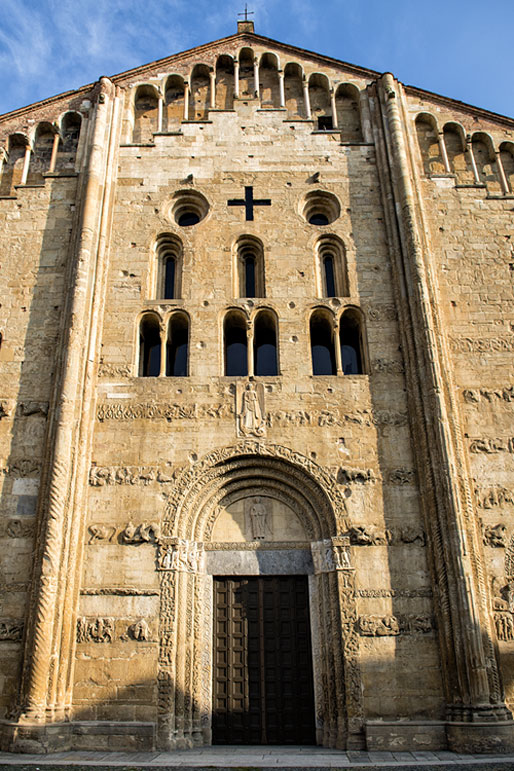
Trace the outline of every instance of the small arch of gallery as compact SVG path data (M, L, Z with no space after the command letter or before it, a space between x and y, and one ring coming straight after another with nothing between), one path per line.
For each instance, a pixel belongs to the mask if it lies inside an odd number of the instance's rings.
M8 136L4 147L0 148L0 197L16 196L16 187L24 185L44 185L47 175L67 175L74 174L80 161L83 116L75 111L66 111L54 123L43 121L37 124L29 134L16 132Z
M457 185L485 187L491 195L514 195L514 142L504 140L497 145L489 133L481 130L468 133L458 121L446 121L441 129L435 116L427 112L419 112L415 119L415 126L419 151L424 172L427 177L453 175Z
M280 375L280 338L278 313L272 307L260 306L249 313L241 307L227 307L221 315L222 374L227 377L274 377ZM308 335L313 376L362 375L369 373L366 332L363 312L355 305L347 305L337 314L326 306L315 306L308 316ZM173 309L163 316L155 310L144 310L137 319L137 334L136 374L141 377L188 377L190 373L191 324L189 315L180 309Z
M155 81L138 83L132 87L129 97L127 119L127 141L133 144L151 144L155 133L180 133L182 122L199 122L209 120L210 111L232 111L237 100L256 100L261 110L283 110L286 114L285 120L312 121L316 131L335 131L341 135L341 141L351 143L364 143L362 124L361 88L354 83L331 80L323 73L315 72L308 74L300 63L289 60L282 65L279 56L269 50L259 54L246 45L235 54L222 53L211 63L196 63L187 75L177 73L167 74Z

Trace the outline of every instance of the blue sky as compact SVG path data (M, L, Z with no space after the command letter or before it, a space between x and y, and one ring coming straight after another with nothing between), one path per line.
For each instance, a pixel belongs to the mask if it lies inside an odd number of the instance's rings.
M255 11L256 33L379 71L391 71L404 82L509 116L514 116L512 57L514 26L514 0L428 0L260 0L248 6ZM102 75L111 75L233 33L236 29L237 13L244 8L244 2L231 0L135 0L1 0L2 24L0 30L0 114L96 80Z

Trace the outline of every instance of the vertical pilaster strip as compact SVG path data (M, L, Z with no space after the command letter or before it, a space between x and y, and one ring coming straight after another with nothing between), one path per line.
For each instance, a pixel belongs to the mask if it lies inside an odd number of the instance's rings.
M379 82L379 92L392 184L393 201L401 248L395 250L398 291L407 303L405 313L410 315L403 326L411 337L406 346L413 358L408 364L411 380L421 392L416 398L425 437L423 441L429 469L420 475L428 528L431 534L434 565L442 622L441 638L442 660L446 678L449 717L458 720L504 720L509 714L503 703L486 604L487 588L484 580L481 551L473 510L471 490L461 436L446 342L440 318L437 282L432 269L421 208L412 185L412 173L400 110L401 87L388 72Z
M101 78L92 141L85 173L83 204L76 242L76 258L71 260L70 283L59 348L61 354L54 392L54 400L47 440L47 464L38 504L39 537L27 629L21 700L23 716L26 720L44 721L49 707L51 683L62 663L60 645L56 641L61 635L58 622L63 613L58 605L65 593L66 575L66 536L73 511L73 498L79 450L78 445L77 416L81 411L89 340L92 287L94 282L107 159L106 138L111 117L113 86L107 78Z

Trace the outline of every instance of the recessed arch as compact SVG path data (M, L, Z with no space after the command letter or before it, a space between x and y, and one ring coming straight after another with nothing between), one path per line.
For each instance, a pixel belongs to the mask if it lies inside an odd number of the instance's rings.
M288 62L284 69L284 79L285 101L288 114L288 118L307 118L303 83L304 79L304 75L302 67L298 63L292 62Z
M235 279L234 296L247 298L265 297L265 278L264 249L262 241L254 235L245 234L238 238L234 246L235 268L234 273Z
M174 233L161 233L157 238L154 246L157 261L156 270L157 279L155 288L151 294L158 298L169 299L179 299L182 295L182 279L183 247L182 242Z
M189 373L189 360L190 320L188 315L182 311L173 312L168 321L168 328L166 346L166 375L174 377L186 377Z
M278 57L274 54L267 52L261 56L259 67L259 88L261 100L261 108L280 108L280 96L278 66Z
M16 192L15 187L22 182L25 155L30 142L25 134L18 133L8 136L7 147L7 156L3 164L0 191L0 195L5 196L13 196Z
M136 90L134 96L134 116L133 143L138 144L144 144L153 142L153 135L158 129L158 104L159 96L157 88L153 85L149 84L142 84Z
M443 128L443 134L446 150L451 171L455 174L457 182L461 184L473 184L475 181L473 171L466 152L466 141L464 129L459 123L453 122L447 122Z
M471 145L477 171L478 177L481 183L486 185L489 191L497 194L501 193L501 186L496 164L496 157L494 145L491 136L486 132L475 132L472 136L472 140Z
M208 111L210 107L211 95L211 87L210 68L204 64L196 64L193 69L191 75L190 102L190 110L189 114L191 120L206 120L208 117Z
M500 146L500 157L504 172L509 192L512 194L514 191L514 142L503 142Z
M232 56L224 54L218 57L216 64L216 108L223 110L231 110L233 107L233 103L235 87L234 78L234 61Z
M253 323L253 342L254 374L257 376L274 376L279 374L278 353L278 320L274 311L266 308L258 310Z
M185 84L184 79L181 75L173 74L167 78L164 91L163 128L168 132L175 132L180 130L180 126L184 116L184 106Z
M309 322L311 352L312 370L312 375L337 375L334 339L335 320L332 312L325 308L315 308L311 315Z
M244 46L239 53L239 91L240 97L252 98L256 95L257 84L255 83L254 70L254 54L252 49Z
M423 164L425 174L429 176L432 174L445 174L445 169L444 161L442 157L439 143L437 122L434 116L429 113L423 112L416 116L415 122L418 144Z
M338 86L336 92L335 97L337 120L337 125L341 132L341 140L344 142L363 142L360 108L360 93L358 88L353 84L345 83Z
M33 147L30 160L29 171L27 181L28 184L44 184L44 176L50 169L54 139L57 133L55 128L50 122L40 122L37 127L35 133Z
M74 168L79 141L82 122L82 117L79 112L69 111L63 115L60 122L61 128L61 138L59 144L56 165L56 170L70 169Z
M284 489L290 488L291 500L299 501L303 497L303 508L310 521L309 529L314 540L333 537L348 526L345 498L331 475L310 459L286 447L262 444L254 441L246 441L237 445L216 450L200 459L178 477L167 506L163 528L166 535L197 541L208 541L221 500L234 489L241 490L244 485L253 486L258 479L264 486L267 480Z
M345 244L338 236L331 234L325 234L317 240L315 248L316 262L316 273L318 280L318 297L326 297L349 296L349 291Z
M248 373L248 343L247 338L248 324L248 320L246 316L242 311L234 310L230 310L226 315L223 322L224 369L225 376L246 376Z
M138 375L141 377L158 377L161 371L161 327L160 318L157 314L150 312L146 312L142 316L139 322L139 338Z
M339 320L339 343L341 351L341 367L344 375L360 375L367 373L367 354L366 335L363 312L358 308L353 306L348 306L342 313Z
M309 78L308 86L311 110L312 117L317 123L317 130L331 130L333 127L333 120L330 91L330 84L327 76L322 73L312 73Z

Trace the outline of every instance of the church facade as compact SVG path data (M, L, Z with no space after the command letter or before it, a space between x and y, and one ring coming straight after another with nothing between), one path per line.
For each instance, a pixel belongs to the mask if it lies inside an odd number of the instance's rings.
M0 370L1 502L0 525L0 746L18 752L76 749L174 749L206 744L317 744L337 748L501 752L514 750L514 390L514 120L401 84L397 79L261 37L246 20L236 34L1 116L0 221L3 235Z

